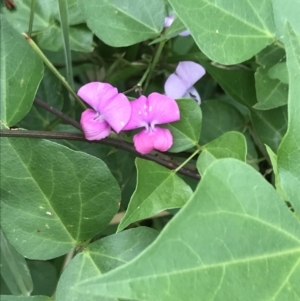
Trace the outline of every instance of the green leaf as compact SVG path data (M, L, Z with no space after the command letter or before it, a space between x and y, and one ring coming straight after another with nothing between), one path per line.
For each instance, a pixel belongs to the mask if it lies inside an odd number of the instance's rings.
M293 301L299 300L300 257L300 224L267 181L251 167L234 159L223 159L217 161L208 168L189 203L176 215L162 231L158 239L139 256L127 264L106 274L84 280L79 284L78 289L91 295L130 298L137 300L155 300L159 301L186 300L240 300L241 295L244 301L286 300Z
M30 109L39 84L42 79L44 70L42 61L35 53L28 44L23 36L17 33L7 22L2 14L0 14L0 33L1 38L0 49L0 59L1 71L0 90L1 108L0 123L2 126L9 127L14 125L18 122L28 113Z
M286 132L287 126L287 106L282 106L277 108L269 110L261 111L263 110L253 110L251 113L251 119L253 127L257 135L263 144L270 146L273 151L276 151L284 136Z
M214 162L219 159L224 158L234 158L246 162L247 146L246 141L244 135L240 133L236 132L227 132L218 138L203 146L203 150L197 160L197 168L202 175L208 167Z
M213 65L206 62L198 55L196 57L206 70L220 85L225 92L231 97L238 102L247 107L251 109L256 102L256 98L254 76L254 71L246 69L236 66L228 67L217 65Z
M283 83L277 79L272 79L269 75L269 70L263 67L259 67L255 73L255 77L257 97L258 103L254 107L255 109L262 110L267 110L281 106L286 105L288 96L288 85Z
M197 56L196 56L205 68L216 80L227 94L235 100L247 107L250 112L251 122L256 134L262 143L270 146L275 151L278 147L286 131L286 122L287 118L286 110L286 106L282 106L274 109L265 111L257 110L253 108L256 102L256 95L254 77L253 71L242 69L236 69L236 67L224 69L225 68L218 68L210 64L204 62Z
M289 75L289 87L288 110L288 130L278 150L278 170L281 186L286 193L289 202L290 202L299 216L300 212L300 134L300 125L299 121L300 107L299 97L300 93L300 37L296 35L291 26L287 23L285 34L285 41L287 56L287 64Z
M291 24L298 36L300 35L300 24L299 20L300 10L300 0L290 0L286 2L287 1L277 0L272 0L273 5L273 9L274 19L276 26L276 35L279 40L286 42L284 38L285 32L285 23L288 22Z
M76 289L77 283L87 278L100 275L99 274L105 273L122 265L133 259L155 240L158 232L153 229L144 227L140 227L138 228L130 229L117 234L106 237L91 244L81 253L80 253L73 258L62 275L59 281L56 294L56 301L64 301L68 300L77 301L87 300L91 301L98 300L100 298L88 296L86 293L79 293ZM102 301L107 300L117 300L115 299L101 298Z
M26 32L28 31L30 15L31 7L31 0L13 0L16 5L17 9L13 10L9 10L5 8L2 9L2 12L7 19L10 24L19 32ZM41 31L50 26L54 21L53 14L57 9L57 0L49 0L45 1L36 1L34 14L33 31Z
M57 51L63 48L62 30L59 21L59 14L57 0L48 0L46 1L36 1L33 27L34 35L37 39L38 47L52 51ZM70 46L71 50L85 52L91 52L93 49L92 43L93 37L93 33L89 30L85 24L78 24L76 21L71 23L76 26L69 26L69 32ZM19 33L27 32L29 23L31 6L31 0L14 0L14 1L18 9L11 11L4 9L3 12L9 22ZM67 0L71 2L67 5L75 7L70 3L76 0Z
M89 30L85 24L78 24L80 25L71 26L69 29L70 37L70 44L71 50L83 52L93 52L93 45L92 47L93 40L93 33ZM60 26L56 22L52 26L44 30L44 31L37 35L37 42L40 47L47 50L52 51L58 51L63 48L63 43Z
M138 0L134 1L128 0L102 0L104 1L93 0L87 1L81 0L80 2L81 8L85 15L88 26L103 42L111 46L118 47L128 46L155 37L160 34L163 27L165 14L164 3L162 0L151 0L145 5L145 0Z
M169 0L176 13L191 33L198 46L210 59L223 64L233 64L242 62L250 58L275 40L275 29L272 13L272 0L266 0L262 1L258 0L247 1L247 0L234 1L222 0L218 1L210 0L188 0L184 1L178 0Z
M200 144L203 145L215 139L220 136L229 131L241 131L245 128L246 124L245 120L241 113L233 106L221 100L214 99L212 100L207 100L201 104L201 108L203 116L202 121L202 128L201 133Z
M178 176L174 172L163 167L153 162L137 158L136 160L136 164L138 176L136 189L131 199L126 212L118 227L118 231L122 230L130 224L134 222L154 215L166 209L179 208L185 204L192 194L191 188Z
M171 132L173 136L173 144L169 151L177 153L191 148L197 145L200 138L202 119L202 115L201 110L198 104L194 100L188 99L181 99L177 101L180 111L180 120L174 123L170 123L167 127Z
M13 296L7 295L9 296L2 295L1 297L1 301L52 301L54 300L49 297L45 296L32 296L28 297L18 296Z
M44 74L43 80L42 80L37 92L37 97L58 110L62 110L63 106L62 84L57 78L50 70L49 68L46 68ZM57 117L34 103L29 112L21 121L19 124L19 126L26 129L37 130L43 130L47 128Z
M27 265L24 257L19 254L10 244L7 240L3 232L0 228L1 242L0 248L1 260L0 271L1 275L10 291L14 295L20 295L29 296L33 289L33 284L31 276Z
M1 164L2 226L10 242L23 256L33 259L47 259L57 257L68 252L74 247L82 245L86 240L90 239L104 229L118 210L117 204L120 200L120 189L105 164L100 160L94 157L80 152L76 152L58 144L46 140L9 138L1 138L2 159Z
M288 72L286 62L282 62L284 63L279 63L275 65L269 69L268 74L271 79L279 79L282 83L287 84L289 83L288 76Z
M32 278L34 286L34 287L33 291L31 295L43 295L52 296L55 292L58 279L57 271L56 268L51 262L47 261L28 260L28 264Z
M266 149L268 154L271 161L272 166L275 179L275 185L277 192L281 197L284 200L288 199L284 191L281 186L279 177L277 160L277 156L273 151L271 148L266 145Z
M266 48L262 51L256 56L257 63L261 65L257 70L255 74L255 82L256 92L258 103L253 107L260 110L266 110L278 107L286 104L288 95L288 85L281 82L278 78L270 76L270 70L279 63L285 60L285 50L273 45Z

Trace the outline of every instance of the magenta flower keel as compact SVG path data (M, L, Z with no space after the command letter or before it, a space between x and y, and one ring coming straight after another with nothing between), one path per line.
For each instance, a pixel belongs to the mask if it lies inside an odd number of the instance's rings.
M202 77L205 75L205 69L201 65L191 61L184 61L179 63L176 69L175 73L171 74L168 78L166 82L164 87L166 95L170 97L175 99L182 98L191 98L196 100L200 105L201 99L199 94L193 85Z
M132 130L138 128L144 127L145 129L135 135L133 139L136 150L142 154L146 154L150 152L154 149L162 151L166 151L173 145L173 138L171 133L168 129L164 129L157 126L159 124L164 124L177 121L180 119L179 107L174 99L158 93L151 93L148 97L142 96L131 102L131 118L123 129L124 130Z
M118 90L109 84L98 82L91 82L81 87L77 94L88 104L93 108L85 110L82 114L80 122L86 138L88 140L100 140L106 137L110 134L112 128L116 133L120 132L130 119L131 111L131 107L129 102L125 95L121 93L118 93Z

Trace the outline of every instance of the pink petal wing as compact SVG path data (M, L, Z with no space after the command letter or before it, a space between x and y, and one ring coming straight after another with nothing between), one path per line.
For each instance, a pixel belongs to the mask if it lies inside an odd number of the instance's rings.
M114 130L117 133L119 133L129 121L131 114L131 107L130 103L125 95L121 93L118 94L117 94L112 98L111 98L103 103L99 106L99 110L101 114L103 117Z
M99 112L99 105L101 102L105 104L106 100L108 99L108 100L114 96L118 93L117 89L111 86L110 84L98 82L92 82L83 86L79 89L77 95L81 98L94 109L94 110Z
M142 154L146 154L150 152L154 149L153 137L152 132L149 132L145 130L143 130L137 134L133 136L134 145L137 151Z
M172 122L177 121L180 119L180 115L179 108L175 100L167 96L163 95L159 93L152 93L148 96L149 112L149 121L150 121L152 125L159 124L163 124Z
M186 93L183 97L184 98L190 98L196 100L199 105L201 104L201 99L199 94L197 90L193 87L191 87Z
M131 114L130 118L128 122L123 129L124 130L131 130L145 126L146 127L148 127L149 118L148 105L148 99L144 96L140 96L139 98L135 100L130 102L131 108Z
M164 129L159 127L156 127L155 131L153 133L153 137L154 149L164 152L171 148L171 147L173 143L173 137L171 133L168 129Z
M184 82L187 88L188 89L194 85L199 79L205 75L205 70L201 65L196 63L192 61L182 61L181 63L180 61L176 69L176 73L180 79Z
M165 94L170 97L174 99L178 99L183 97L183 96L189 88L189 86L185 84L185 82L179 78L176 74L171 74L167 79L164 86Z
M100 140L110 135L111 129L109 125L105 120L101 119L99 119L99 114L95 111L91 109L87 109L82 113L80 122L84 133L87 140Z

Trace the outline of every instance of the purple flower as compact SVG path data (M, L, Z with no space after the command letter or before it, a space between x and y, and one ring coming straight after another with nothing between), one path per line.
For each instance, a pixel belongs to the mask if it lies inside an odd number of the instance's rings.
M164 27L170 27L172 23L173 23L175 19L175 15L174 14L170 14L169 16L165 18L164 23ZM189 30L186 30L184 31L180 33L179 32L179 36L186 36L190 35L190 34Z
M130 119L131 109L130 103L124 94L118 93L118 90L109 84L98 82L91 82L81 87L77 94L88 104L93 108L91 109L87 109L82 113L80 122L86 138L88 140L100 140L106 137L110 134L112 128L115 132L119 133Z
M194 62L190 61L179 62L175 72L169 76L165 83L164 89L166 95L174 99L183 98L191 98L197 100L198 104L201 104L201 99L197 91L193 86L199 79L205 75L205 69L200 65Z
M173 145L173 138L171 132L167 129L156 126L159 124L164 124L180 120L179 107L174 99L158 93L151 93L148 97L142 96L135 100L130 102L131 108L131 116L129 121L123 129L124 130L132 130L137 128L144 127L144 129L134 136L133 141L134 141L134 145L137 151L142 154L146 154L155 149L162 151L166 151Z

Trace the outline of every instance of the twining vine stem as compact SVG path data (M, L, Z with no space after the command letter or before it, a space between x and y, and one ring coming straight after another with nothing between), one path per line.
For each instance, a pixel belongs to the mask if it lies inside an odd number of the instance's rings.
M178 163L172 162L161 158L153 154L149 154L143 155L137 152L131 144L121 140L112 138L106 138L99 141L90 141L86 140L82 134L61 132L37 131L23 130L15 129L10 130L0 130L0 137L9 137L32 138L55 139L82 141L92 143L98 143L115 147L132 153L139 157L149 160L153 161L161 165L170 169L174 169L178 167ZM183 175L199 180L200 176L197 172L184 168L182 168L177 172Z

